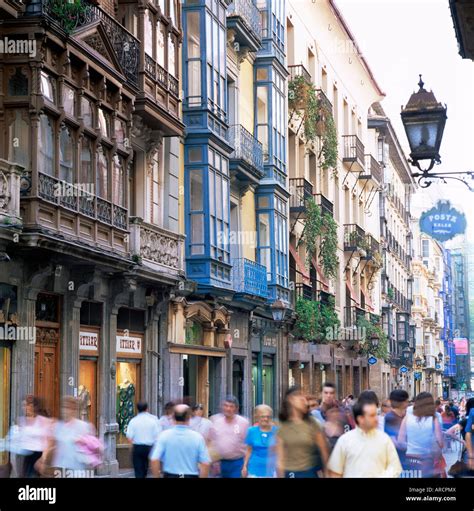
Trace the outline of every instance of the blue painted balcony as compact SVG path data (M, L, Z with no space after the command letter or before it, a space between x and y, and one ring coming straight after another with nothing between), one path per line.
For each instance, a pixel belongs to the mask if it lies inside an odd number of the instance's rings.
M233 42L239 45L238 51L246 48L252 52L256 52L261 48L262 34L261 13L252 0L235 0L228 6L227 13L227 27L229 31L232 31L234 38Z
M238 180L245 182L251 182L258 184L259 180L264 176L263 155L263 151L262 144L247 130L241 125L232 125L228 131L228 141L230 145L234 147L234 151L230 156L229 168Z
M243 258L239 258L232 261L233 265L232 273L233 275L233 284L234 290L237 295L265 300L267 297L268 290L267 285L267 270L265 266L250 260Z

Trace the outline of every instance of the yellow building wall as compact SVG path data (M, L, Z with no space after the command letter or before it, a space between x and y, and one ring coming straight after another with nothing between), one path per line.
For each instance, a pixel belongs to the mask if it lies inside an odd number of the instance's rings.
M239 123L247 129L250 133L254 134L254 101L253 92L254 94L253 79L253 64L246 59L241 65L240 69L239 92Z
M244 234L242 246L242 255L243 257L252 261L256 261L256 224L255 201L255 193L250 189L242 198L242 207L241 214L242 230Z
M179 195L178 199L179 217L179 233L185 235L185 205L184 196L185 198L184 190L185 192L184 183L184 144L180 141L179 156Z

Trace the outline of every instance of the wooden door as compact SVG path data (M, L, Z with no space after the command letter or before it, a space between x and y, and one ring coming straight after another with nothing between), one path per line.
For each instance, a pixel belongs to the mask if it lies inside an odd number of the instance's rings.
M35 385L35 389L34 393L41 401L46 412L53 417L57 417L59 412L58 363L59 335L59 329L48 327L37 327L37 335L35 347L35 375L34 379Z

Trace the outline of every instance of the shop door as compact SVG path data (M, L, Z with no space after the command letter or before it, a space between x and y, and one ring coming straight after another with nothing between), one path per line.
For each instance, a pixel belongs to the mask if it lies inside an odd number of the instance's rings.
M243 390L244 368L244 361L240 359L236 359L233 363L233 376L232 391L234 396L238 399L241 410L245 409L244 408L243 397Z
M58 398L59 394L58 383L58 358L59 336L59 329L37 327L37 340L35 346L35 389L34 393L41 401L46 412L49 416L58 417Z
M273 357L269 357L265 356L263 360L263 369L262 373L263 387L263 403L269 406L274 410L274 376Z

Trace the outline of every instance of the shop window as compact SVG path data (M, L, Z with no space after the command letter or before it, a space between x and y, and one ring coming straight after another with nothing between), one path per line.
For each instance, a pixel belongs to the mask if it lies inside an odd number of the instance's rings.
M9 415L10 405L10 392L11 370L11 349L2 345L2 341L0 341L0 382L3 382L0 386L0 438L5 438L8 432L10 419ZM8 452L2 450L0 453L0 465L4 465L8 463Z
M12 74L8 81L8 96L26 96L30 93L28 91L29 87L28 78L25 74L20 67L17 67L14 74Z
M126 308L122 307L119 311L117 318L117 328L123 330L130 332L143 332L145 329L145 315L144 311L133 309Z
M128 362L122 361L117 362L116 373L117 397L116 410L117 422L119 426L119 432L117 440L117 444L127 444L126 434L128 425L130 421L134 416L136 412L136 405L138 397L138 388L140 377L140 367L138 361L132 361Z
M13 322L17 322L17 287L6 284L0 284L0 323L3 323L7 321Z
M80 317L80 321L81 325L94 326L101 326L102 322L102 304L100 303L86 301L81 303Z

